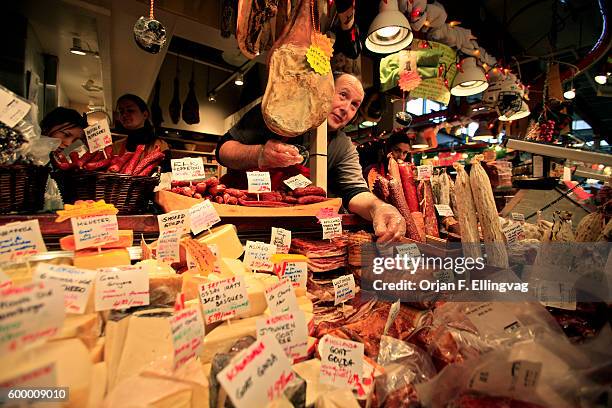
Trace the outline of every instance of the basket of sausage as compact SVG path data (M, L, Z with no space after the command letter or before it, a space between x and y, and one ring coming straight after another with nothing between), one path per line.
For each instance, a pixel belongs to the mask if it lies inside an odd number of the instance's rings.
M58 184L64 203L72 204L78 200L98 200L103 199L117 208L120 214L135 214L145 212L152 197L154 188L159 182L160 165L166 155L157 148L145 155L145 145L139 145L134 152L126 152L113 155L112 146L107 146L104 151L80 155L74 151L67 157L60 153L54 153L51 157L56 170L51 174Z

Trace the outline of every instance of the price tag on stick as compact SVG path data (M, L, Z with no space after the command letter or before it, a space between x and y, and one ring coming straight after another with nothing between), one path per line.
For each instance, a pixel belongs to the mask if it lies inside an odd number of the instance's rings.
M71 222L75 240L75 248L78 250L91 247L99 247L106 243L117 241L119 240L118 223L116 215L99 215L101 216L79 217L71 218Z
M249 193L257 193L271 192L271 182L270 173L268 172L252 171L254 172L247 172L248 188Z
M171 159L172 177L172 181L188 181L201 179L205 179L205 171L202 158L184 158L180 159Z
M204 330L204 325L200 309L199 307L189 307L176 312L170 319L170 323L174 352L174 370L179 368L192 358L199 355L203 346Z
M193 234L196 235L205 230L209 230L212 226L221 221L221 220L215 208L209 200L206 200L189 208L189 217L190 227Z
M335 296L335 305L341 304L355 297L355 282L354 277L351 273L350 275L344 275L332 280L334 288Z
M289 178L283 181L284 184L288 186L291 190L296 190L294 189L306 187L312 184L312 181L307 178L303 175L299 174L297 175Z
M240 313L248 311L250 308L246 286L243 276L235 276L230 278L214 282L207 283L199 286L199 293L206 324L210 324L219 321L230 319Z
M84 129L84 131L89 149L90 152L103 151L106 146L112 145L112 137L108 121L104 119Z
M0 226L0 263L8 261L12 261L21 260L31 255L48 251L42 237L38 220L29 220L31 221L16 222Z
M123 266L119 267L105 268L98 269L95 285L95 311L127 309L131 307L148 305L150 300L149 293L149 277L146 271L137 266Z
M341 339L330 335L326 335L321 339L320 348L321 362L320 379L320 383L327 384L343 388L347 387L351 388L355 377L360 378L363 372L363 366L364 344L348 340Z
M35 280L46 281L56 281L63 288L64 306L66 313L80 314L84 313L87 305L96 275L96 271L76 268L68 265L55 265L44 263L38 263L34 273Z
M281 228L272 227L272 234L270 243L276 246L277 253L282 253L287 254L289 251L291 243L291 231Z
M331 239L338 236L342 236L342 226L341 217L334 217L330 218L319 219L322 226L323 232L323 239Z

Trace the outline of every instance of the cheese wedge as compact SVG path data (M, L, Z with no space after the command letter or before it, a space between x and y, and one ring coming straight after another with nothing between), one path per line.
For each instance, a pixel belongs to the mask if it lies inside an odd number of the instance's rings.
M90 357L92 364L96 364L104 360L104 352L106 337L100 337L96 343L94 347L89 350ZM104 379L105 383L106 383L106 378Z
M104 353L104 357L107 364L108 382L107 386L109 390L113 388L115 384L116 378L115 374L119 365L124 346L128 328L130 315L119 311L112 311L109 315L105 329L106 335L106 339Z
M131 264L131 260L127 249L122 248L120 249L109 249L100 251L87 249L85 250L76 251L74 255L74 266L78 268L89 269L95 270L95 269L100 268L111 267Z
M133 230L119 230L118 232L119 240L111 242L102 244L101 248L105 249L114 248L125 248L133 246ZM74 235L67 235L69 236L62 237L59 241L61 249L65 251L73 251L76 249L75 244Z
M220 270L222 275L230 276L239 275L243 275L252 273L253 272L247 269L242 261L236 259L220 257L218 260Z
M231 224L227 224L214 228L210 231L213 233L203 232L197 241L207 244L214 244L218 245L219 251L219 256L227 258L238 259L244 251L244 249L238 237L236 227Z
M0 384L6 384L12 388L17 388L21 386L33 386L26 381L33 381L31 375L35 372L40 372L40 369L51 364L55 364L56 384L38 383L34 386L41 387L47 386L70 387L69 401L57 405L68 407L83 407L87 406L92 375L92 364L90 360L88 351L84 344L78 339L72 339L53 341L27 351L9 354L0 361Z
M153 259L149 259L137 263L136 265L144 269L147 273L149 277L150 305L169 306L174 305L177 296L181 291L183 277L175 272L173 268L166 264Z
M90 349L94 348L102 332L102 319L98 313L93 313L81 315L67 314L65 318L64 322L57 335L50 340L61 340L71 338L78 338Z
M106 392L106 388L107 368L105 362L100 362L93 365L92 371L90 392L89 394L87 406L89 408L98 408L102 403L104 399Z

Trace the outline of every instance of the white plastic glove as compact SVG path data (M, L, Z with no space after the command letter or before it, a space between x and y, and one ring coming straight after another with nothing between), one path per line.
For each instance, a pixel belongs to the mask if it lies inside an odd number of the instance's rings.
M382 243L398 241L405 236L406 230L405 220L399 212L394 206L384 203L375 206L371 214L373 222L373 226L375 234L378 238L376 243Z
M295 146L271 139L261 146L258 158L258 167L263 170L263 169L287 167L293 165L301 163L303 159L302 155L300 155L299 151Z

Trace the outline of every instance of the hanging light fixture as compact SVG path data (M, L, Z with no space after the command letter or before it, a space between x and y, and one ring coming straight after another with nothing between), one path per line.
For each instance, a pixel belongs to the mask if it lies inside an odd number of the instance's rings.
M484 71L477 64L476 58L472 57L468 57L460 62L457 73L453 81L453 85L450 92L455 96L468 96L480 93L486 90L489 86Z
M236 75L236 77L234 81L235 85L240 86L244 85L244 78L243 73L240 73Z
M413 34L407 18L399 11L397 0L381 0L379 7L379 13L370 25L365 43L366 48L376 53L387 54L393 53L401 50L407 47L413 41Z
M512 121L521 119L526 117L530 115L530 110L526 102L522 100L521 108L517 111L513 113L510 112L500 116L499 119L501 121Z
M564 93L563 95L565 99L571 100L575 98L576 96L576 94L575 89L573 84L573 80L572 80L569 87Z
M216 101L216 97L214 93L209 93L208 97L208 101L212 103L215 103Z
M411 146L412 149L426 149L430 147L429 144L422 131L418 131L420 132L417 132L416 137L414 141Z
M495 138L491 129L486 121L479 122L479 126L475 133L474 132L473 140L488 141Z
M601 85L605 85L607 82L607 75L604 73L598 73L594 78L595 82Z
M94 51L90 49L83 49L81 39L77 37L73 37L73 42L72 40L73 46L69 49L70 53L81 56L90 55L97 57L99 56L98 52Z

